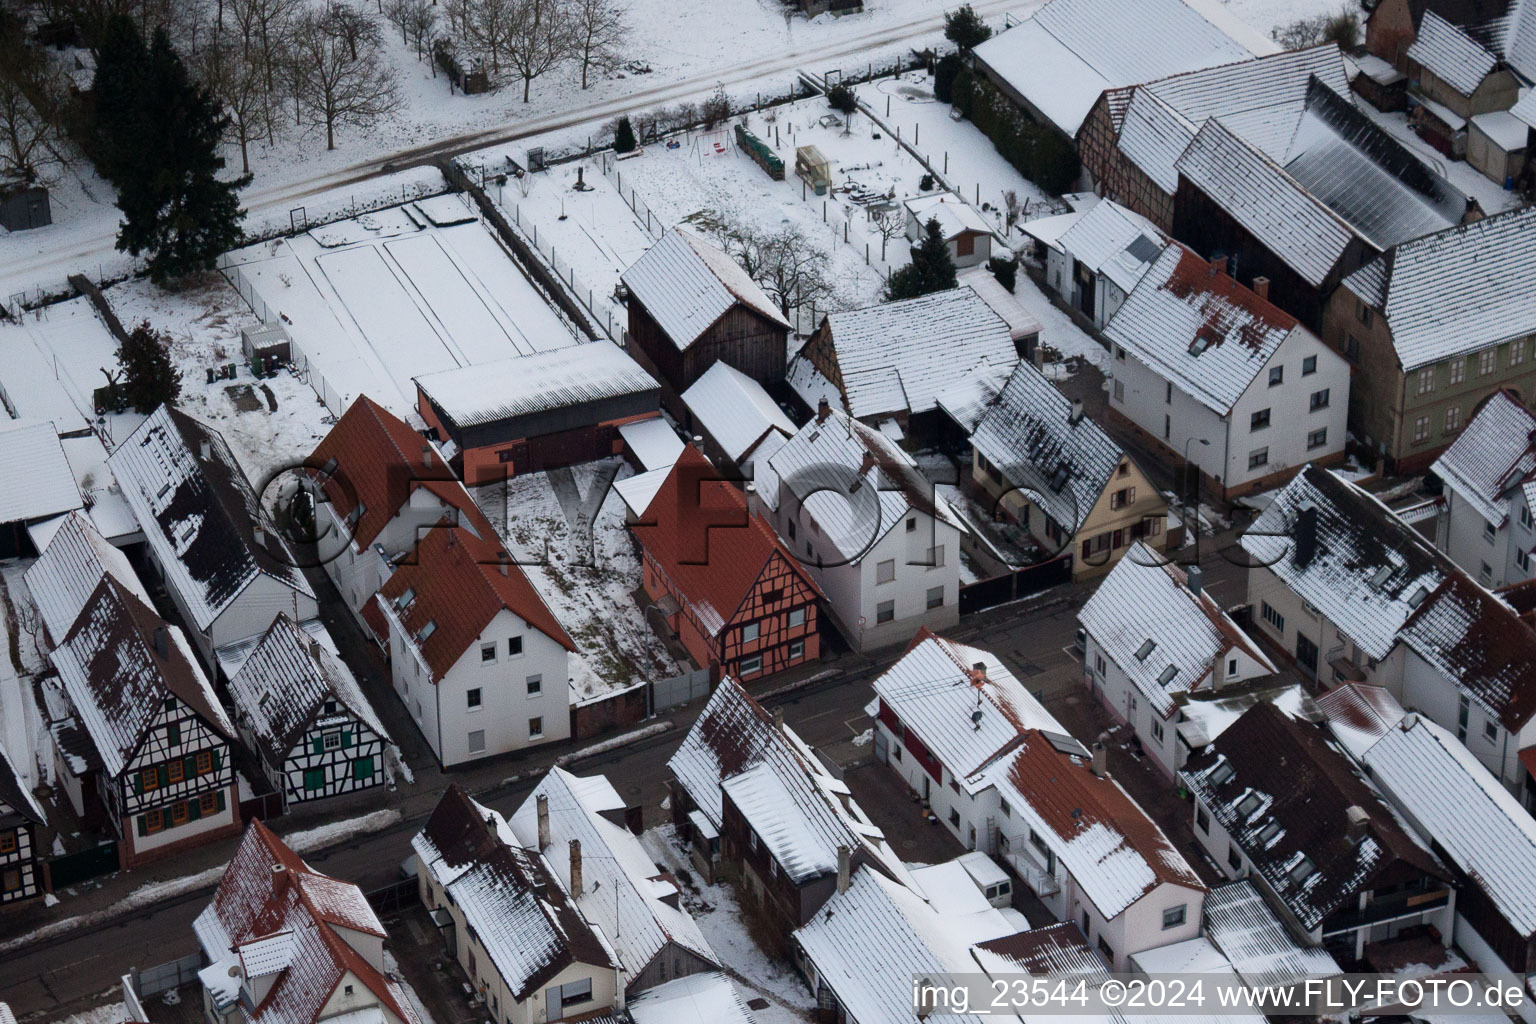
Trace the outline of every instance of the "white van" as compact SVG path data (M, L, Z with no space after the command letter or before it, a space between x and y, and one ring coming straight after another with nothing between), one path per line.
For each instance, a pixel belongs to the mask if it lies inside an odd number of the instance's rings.
M990 905L996 908L1005 908L1012 906L1012 886L1011 879L1005 871L988 855L979 851L974 851L965 854L956 859L976 885L982 892Z

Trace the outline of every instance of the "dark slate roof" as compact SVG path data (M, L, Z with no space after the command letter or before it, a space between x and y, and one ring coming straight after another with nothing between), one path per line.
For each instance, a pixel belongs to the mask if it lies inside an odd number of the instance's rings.
M1461 572L1450 575L1417 609L1402 629L1402 641L1439 672L1494 713L1508 730L1519 732L1536 713L1536 634L1514 609Z
M1448 873L1384 805L1347 756L1330 742L1320 727L1294 719L1269 702L1255 705L1184 768L1183 777L1299 923L1309 931L1334 913L1349 907L1363 890L1424 875L1449 879ZM1347 837L1348 808L1357 806L1369 816L1365 835L1356 842Z

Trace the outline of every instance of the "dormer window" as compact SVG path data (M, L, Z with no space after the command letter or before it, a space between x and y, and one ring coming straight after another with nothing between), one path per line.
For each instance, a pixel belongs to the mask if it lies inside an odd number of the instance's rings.
M1229 762L1223 761L1212 770L1209 781L1212 785L1217 786L1223 785L1233 777L1235 772Z
M1240 819L1246 819L1256 811L1262 803L1262 799L1255 793L1249 792L1240 799L1235 807L1236 813Z
M1316 873L1316 869L1311 860L1304 855L1287 872L1288 876L1292 882L1298 885L1305 883L1310 877Z

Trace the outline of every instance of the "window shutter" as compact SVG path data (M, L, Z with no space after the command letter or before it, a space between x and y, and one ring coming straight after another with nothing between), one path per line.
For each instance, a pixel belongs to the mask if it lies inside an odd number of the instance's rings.
M223 812L226 806L226 800L223 788L216 791L216 802L218 811Z
M137 835L141 837L147 835L147 815L139 815L136 820L137 830Z
M322 737L316 735L312 741L312 752L315 754L319 754L323 753L323 742Z
M142 773L136 770L132 772L132 786L135 794L142 794Z
M352 746L352 734L350 730L343 730L341 734L341 746L345 748Z
M201 816L201 800L195 797L187 801L187 811L189 820L198 820Z
M167 787L169 783L168 766L164 764L160 764L156 768L159 780L159 784L161 788Z
M196 776L196 755L190 755L187 757L183 758L183 778L190 779Z
M221 751L216 748L211 751L212 757L212 763L214 771L218 771L221 766Z

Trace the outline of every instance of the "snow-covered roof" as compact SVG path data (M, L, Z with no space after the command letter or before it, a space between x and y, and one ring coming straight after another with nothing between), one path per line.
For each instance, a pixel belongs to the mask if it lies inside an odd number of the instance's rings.
M872 871L860 870L854 874L846 891L834 894L812 919L794 933L795 941L815 968L817 979L831 989L849 1020L887 1024L918 1024L911 987L913 977L974 971L974 963L969 954L970 945L1012 933L1000 916L976 915L973 923L925 902L920 896ZM986 1018L972 1014L947 1013L944 1019L962 1024L981 1024Z
M625 1008L635 1024L754 1024L754 1020L730 978L720 972L705 972L685 976L648 988L626 1002Z
M534 851L525 850L502 815L473 801L456 782L449 785L422 831L411 842L421 865L446 890L487 953L509 990L522 1001L570 965L580 962L600 969L615 967L619 962L611 947L578 910L567 889L554 878L552 863Z
M986 785L988 770L1031 728L1066 734L1067 730L1036 700L1000 659L992 653L938 637L923 628L903 656L873 682L882 706L920 737L928 749L972 795Z
M1319 697L1316 703L1319 710L1326 716L1328 728L1336 741L1359 762L1366 750L1402 720L1406 712L1384 686L1357 682L1345 682Z
M1180 776L1304 929L1311 930L1335 912L1355 906L1361 892L1376 888L1379 876L1404 867L1427 876L1448 879L1445 870L1382 802L1349 759L1318 726L1297 720L1268 703L1256 705L1187 765ZM1339 841L1348 832L1351 807L1367 814L1366 832L1356 841Z
M1104 335L1159 375L1221 416L1228 415L1286 338L1298 328L1296 319L1181 245L1169 245L1105 326Z
M1177 696L1201 687L1212 675L1226 651L1237 646L1273 673L1274 666L1220 607L1208 592L1191 593L1185 571L1138 540L1107 576L1080 611L1078 617L1092 638L1130 679L1151 707L1166 718L1174 710Z
M166 577L166 583L179 594L196 630L206 631L258 575L266 575L306 597L314 596L285 540L274 530L264 530L260 543L255 534L267 520L258 497L220 433L168 405L159 407L110 456L110 464Z
M1536 261L1528 258L1536 243L1536 208L1526 207L1450 228L1399 245L1344 279L1343 285L1386 317L1400 364L1408 371L1536 332Z
M947 241L966 233L991 234L993 228L980 213L962 199L947 191L906 200L904 204L907 211L921 225L925 226L930 219L939 222L942 237Z
M1020 25L992 37L976 48L974 55L1068 136L1074 136L1101 93L1106 89L1137 84L1173 74L1249 58L1254 54L1189 4L1175 0L1052 0Z
M1463 744L1441 727L1415 713L1390 730L1365 752L1363 761L1373 781L1420 833L1433 839L1439 852L1488 898L1521 937L1536 935L1536 821Z
M57 515L82 507L82 499L59 438L52 423L44 421L11 421L0 418L0 500L0 523L16 523Z
M1102 274L1126 293L1134 288L1168 242L1167 236L1141 215L1107 199L1097 204L1060 236L1058 246L1091 271Z
M1536 89L1528 89L1508 112L1527 126L1536 127Z
M1009 485L1027 490L1028 496L1051 520L1070 534L1075 534L1091 512L1124 458L1121 448L1090 418L1074 411L1071 401L1029 364L1021 360L978 423L970 440L974 448L1002 473Z
M1100 955L1087 941L1077 924L1069 921L1054 924L979 943L972 948L972 955L984 972L994 977L1022 972L1030 974L1109 974L1109 968Z
M1249 879L1244 879L1212 888L1204 903L1204 934L1228 960L1238 975L1249 985L1285 985L1309 978L1324 978L1342 973L1341 968L1326 950L1319 946L1302 946L1294 940Z
M1039 335L1043 329L1039 318L1023 304L1015 293L1005 288L986 265L979 265L958 271L958 283L971 289L1000 317L1008 324L1012 338L1017 342Z
M739 462L773 431L786 438L794 434L796 428L759 382L724 362L717 362L680 396L697 425L717 443L732 462Z
M677 883L655 866L631 831L609 819L605 813L622 812L625 804L604 775L578 777L554 766L508 822L522 848L532 856L542 855L552 874L586 920L600 929L619 955L627 977L636 978L668 944L675 944L707 962L717 963L716 956L687 910L672 907L666 900L677 895ZM536 805L540 796L547 800L550 846L540 848ZM583 885L579 894L572 889L572 842L580 843Z
M622 282L641 303L679 350L685 350L738 302L787 331L791 328L778 307L731 257L686 227L674 227L621 275Z
M613 486L630 513L637 517L643 517L649 506L672 472L672 465L668 464L615 481Z
M35 797L28 787L26 778L17 769L4 745L0 742L0 805L23 817L41 824L46 822L45 813Z
M1008 800L1014 815L1044 838L1078 888L1106 920L1114 918L1158 886L1165 883L1203 892L1206 886L1160 828L1114 779L1093 774L1084 748L1073 739L1035 730L1025 733L1022 745L1006 757L995 774L1000 795Z
M1529 127L1525 122L1507 110L1498 110L1475 115L1469 121L1491 140L1498 149L1506 153L1520 152L1527 148Z
M444 370L414 378L418 389L438 412L459 429L618 398L654 396L660 392L658 383L621 348L605 340Z
M922 475L912 458L888 438L838 410L831 410L824 422L813 418L770 458L756 466L757 494L773 508L789 501L792 514L809 513L832 550L821 555L825 561L856 561L910 512L916 511L964 531L960 518Z
M664 417L651 417L622 424L617 430L645 471L670 469L682 452L684 442Z
M76 511L62 518L42 554L26 573L27 588L50 636L56 644L63 639L80 616L88 600L104 577L110 575L148 606L150 597L124 554L105 540L85 513Z
M1283 159L1304 106L1313 75L1340 96L1350 95L1343 57L1335 44L1329 43L1173 76L1136 87L1121 123L1118 144L1122 152L1169 196L1177 189L1176 161L1208 119L1219 116L1229 127L1274 159Z
M1536 476L1536 417L1510 392L1500 391L1493 394L1456 439L1433 464L1432 470L1456 495L1470 504L1484 520L1501 528L1508 519L1511 495Z
M1052 215L1024 222L1018 225L1020 231L1044 244L1060 250L1060 237L1085 216L1092 206L1081 209L1077 209L1067 213Z
M348 941L348 933L355 932L382 939L386 932L358 886L315 872L257 820L252 822L223 874L212 901L197 918L193 928L210 962L236 964L248 980L276 975L259 1001L245 1010L251 1024L313 1024L321 1018L343 980L351 978L367 989L375 1001L372 1007L361 1007L362 994L350 996L355 1008L371 1010L378 1024L424 1024L401 983L385 974L382 958Z
M1421 65L1462 95L1469 97L1498 65L1500 58L1431 9L1426 9L1420 21L1417 36L1407 51L1407 59Z
M1314 76L1309 85L1305 107L1282 155L1272 155L1223 118L1208 119L1176 163L1176 169L1312 286L1320 288L1356 237L1377 250L1457 224L1465 211L1467 199L1342 96Z
M900 413L919 413L934 410L937 396L978 365L988 366L1000 379L1019 361L1009 325L970 288L959 287L915 298L828 314L824 329L830 333L830 353L816 357L825 375L840 383L844 404L853 417L863 419ZM812 342L808 344L795 361L808 359Z
M86 603L86 609L50 655L76 715L90 737L108 775L115 778L124 771L169 697L175 697L218 733L231 739L236 733L180 629L165 623L145 602L109 575L103 578Z
M388 735L349 669L326 647L283 613L275 619L228 685L238 715L251 729L255 743L271 768L282 766L310 726L334 718L339 722L348 715L386 741ZM326 705L335 701L335 709L327 712Z
M1239 541L1245 551L1348 635L1368 657L1382 660L1390 653L1405 622L1455 568L1420 534L1395 516L1378 499L1327 470L1310 464L1286 485Z

